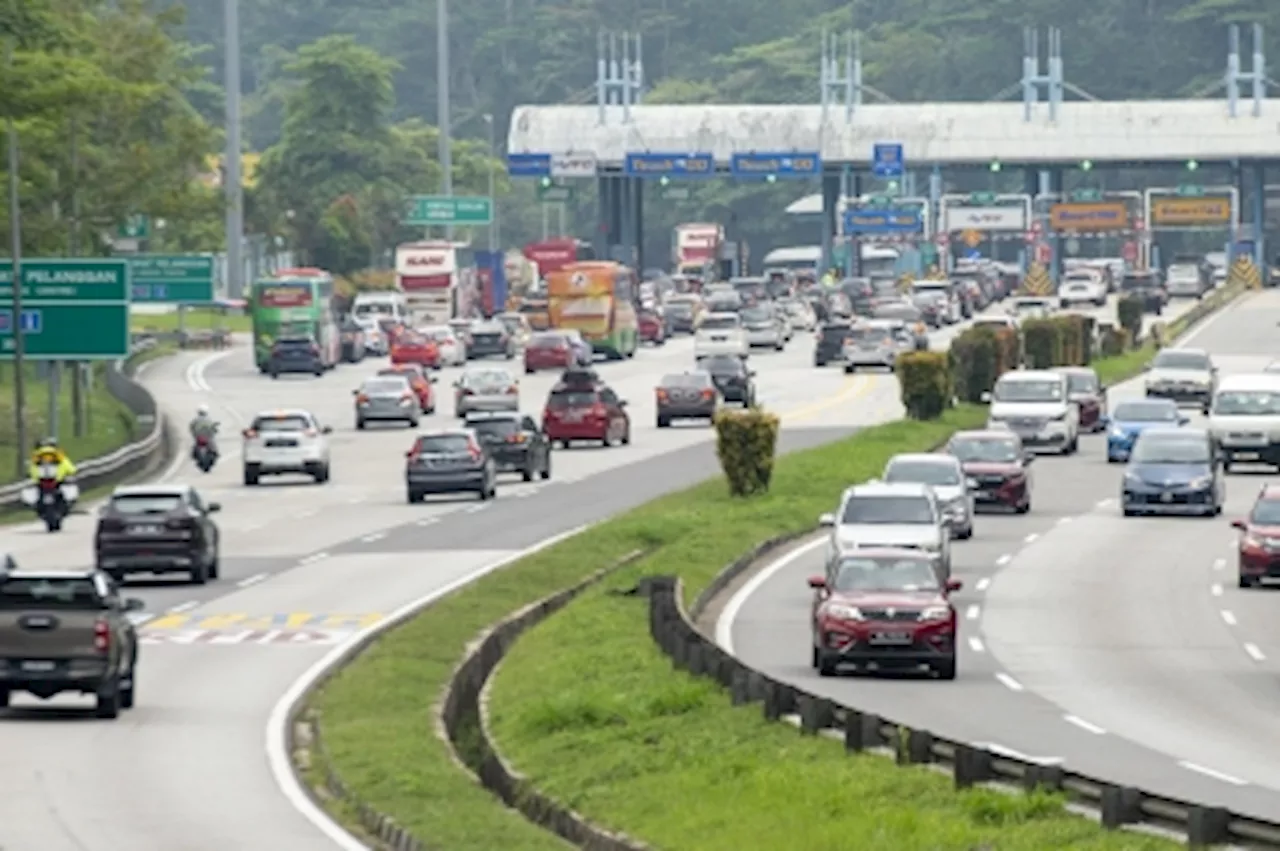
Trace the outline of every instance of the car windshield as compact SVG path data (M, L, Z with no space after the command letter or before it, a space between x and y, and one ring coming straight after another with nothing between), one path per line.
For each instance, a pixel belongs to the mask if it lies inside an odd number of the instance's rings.
M834 590L838 592L876 591L883 592L896 592L935 591L940 590L935 569L928 560L916 558L873 558L855 557L841 559L835 574Z
M497 418L468 421L467 425L471 428L483 439L505 439L519 432L520 430L518 421L510 418Z
M1153 287L1157 284L1153 277L1141 276L1136 277L1130 276L1126 276L1123 280L1121 286L1122 290L1137 290Z
M1089 373L1079 373L1074 372L1066 374L1068 389L1069 393L1092 394L1097 393L1100 388L1099 380L1096 375Z
M1171 350L1165 350L1159 353L1152 363L1154 369L1165 369L1207 371L1211 368L1211 362L1208 356L1202 353Z
M457 454L467 452L470 448L470 441L466 435L458 434L448 434L444 435L432 435L420 437L416 442L414 450L416 454Z
M994 400L1000 402L1015 402L1038 403L1057 402L1063 400L1063 382L1045 379L1047 380L1003 380L996 383L993 393Z
M551 349L563 347L568 344L568 340L564 335L558 334L538 334L533 336L529 343L530 348L547 349Z
M174 511L182 505L182 498L175 494L155 494L137 493L116 495L111 498L110 508L115 514L126 515L164 514Z
M1141 464L1209 464L1211 457L1209 442L1202 437L1184 437L1173 435L1158 435L1148 431L1138 441L1131 458L1133 462Z
M745 370L745 365L741 358L730 356L714 356L700 359L698 366L714 374L742 374Z
M711 376L705 372L695 372L682 374L669 374L664 376L661 381L660 386L666 388L705 388L711 384Z
M388 395L405 393L410 390L408 379L404 377L390 377L386 377L369 379L363 384L361 392L367 395Z
M465 386L485 386L508 385L515 383L511 374L504 370L498 369L488 369L468 372L463 375L462 382Z
M558 390L551 393L548 402L548 407L554 409L588 407L594 405L597 400L596 391L591 389L575 389L573 390Z
M1280 526L1280 500L1274 499L1259 499L1254 506L1248 519L1251 524L1262 526Z
M1171 401L1139 401L1119 403L1113 411L1113 419L1117 422L1177 422L1179 415L1176 403Z
M1235 416L1259 416L1280 414L1280 394L1267 391L1225 391L1218 394L1213 404L1212 413L1216 415Z
M821 333L824 340L829 343L842 341L850 335L852 329L847 325L838 324L824 326Z
M360 302L354 306L353 311L357 316L364 317L391 316L395 312L393 303L389 302Z
M87 577L59 577L55 578L35 577L12 577L0 583L0 609L10 610L25 609L105 609L105 603L99 595L92 580Z
M252 429L261 432L299 432L308 430L312 426L307 418L300 415L275 415L277 416L259 417L254 421Z
M931 501L923 496L887 496L856 496L849 499L840 522L844 524L936 524Z
M712 316L703 320L701 327L704 330L730 330L738 328L740 324L738 317L734 316Z
M425 328L421 333L425 336L435 341L442 342L452 341L456 338L453 330L447 327Z
M504 328L511 332L517 331L523 327L522 321L522 317L515 315L503 315L499 317L499 321Z
M962 462L1012 463L1019 460L1020 447L1017 441L1005 438L992 437L988 438L956 438L950 445L950 452Z
M672 299L667 302L665 306L668 311L675 314L690 314L693 310L693 305L692 301L682 299L680 300Z
M891 461L884 474L884 480L888 482L908 482L939 486L957 486L962 482L959 470L951 463L916 461Z
M846 338L850 341L872 344L889 342L890 336L890 332L887 328L879 327L863 327L853 329Z
M746 322L766 322L772 319L772 313L769 308L762 306L754 306L744 310L741 315L742 320Z

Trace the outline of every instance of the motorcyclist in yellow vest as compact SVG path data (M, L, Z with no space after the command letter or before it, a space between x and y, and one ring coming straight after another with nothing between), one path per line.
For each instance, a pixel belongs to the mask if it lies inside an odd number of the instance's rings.
M43 465L50 463L56 464L56 478L59 484L76 475L77 468L67 455L59 446L55 438L48 438L38 441L32 454L29 469L29 476L34 481L40 480Z

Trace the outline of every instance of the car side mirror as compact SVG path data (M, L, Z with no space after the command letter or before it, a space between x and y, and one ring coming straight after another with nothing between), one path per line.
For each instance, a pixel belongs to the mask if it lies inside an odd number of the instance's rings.
M1187 416L1179 414L1177 421L1178 425L1184 425L1189 424L1190 420Z
M129 612L141 611L145 609L145 601L138 598L126 598L123 602L123 607L124 611Z
M981 394L980 398L983 403L990 403L992 400L992 395L990 391L985 391Z
M1029 452L1024 452L1022 456L1022 463L1029 466L1033 463L1035 459L1035 455Z
M827 585L826 579L822 576L815 575L808 578L808 585L811 589L818 590L822 590L826 589Z
M818 520L818 525L822 527L831 527L835 526L835 517L834 513L823 513Z
M321 428L321 433L327 435L333 433L333 427L326 425Z
M1246 531L1247 525L1243 520L1238 519L1230 521L1230 526L1235 529L1242 531Z
M414 450L410 449L405 452L405 456L406 458L410 458L414 457L415 453Z
M207 513L219 513L222 509L222 505L217 502L212 502L207 505Z
M966 481L966 487L970 490L977 490L979 487L979 483L975 479L969 478Z
M620 408L624 408L628 406L627 400L619 400L616 405Z
M352 391L352 395L355 396L359 396L360 394L360 389L356 389Z
M1104 428L1109 428L1111 424L1111 419L1109 415L1103 414L1099 418L1100 425Z
M947 580L944 587L947 592L950 593L958 591L963 588L963 582L959 579L952 578Z

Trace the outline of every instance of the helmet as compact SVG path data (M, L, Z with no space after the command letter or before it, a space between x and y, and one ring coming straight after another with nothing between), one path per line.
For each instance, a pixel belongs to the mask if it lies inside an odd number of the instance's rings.
M200 404L197 410L197 415L201 417L207 417L209 414L209 407L205 404Z

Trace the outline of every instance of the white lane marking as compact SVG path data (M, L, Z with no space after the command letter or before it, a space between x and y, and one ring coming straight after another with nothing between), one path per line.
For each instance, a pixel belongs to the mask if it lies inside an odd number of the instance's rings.
M250 523L240 527L241 532L247 532L254 531L263 527L264 523Z
M975 604L968 607L966 613L966 618L969 620L977 620L980 614L980 607Z
M1063 758L1051 756L1044 757L1028 755L994 742L974 742L973 746L1007 758L1040 765L1051 765L1063 763Z
M466 513L477 513L485 510L489 507L489 503L480 503L482 504L475 505L465 509Z
M728 601L717 620L715 630L715 642L730 655L734 652L733 637L733 628L735 620L750 597L756 593L775 575L797 561L826 544L828 540L825 536L815 540L793 550L789 553L763 567L737 590Z
M1027 535L1024 539L1025 544L1030 544L1039 538L1039 533L1032 533Z
M318 513L316 509L309 509L294 513L293 517L297 519L304 519L313 516Z
M542 541L533 546L470 572L424 596L401 607L384 620L359 631L334 648L290 685L287 691L273 707L265 729L265 751L276 784L295 809L344 851L369 851L368 847L338 825L315 803L309 791L304 790L294 772L288 744L292 713L316 682L331 669L345 660L353 648L370 637L402 623L433 602L495 571L583 532L595 524L588 523Z
M365 497L362 495L358 495L350 498L347 501L348 504L353 505L359 504L365 501Z
M187 370L186 376L189 386L198 392L214 392L207 379L206 372L209 367L234 353L234 348L229 350L212 354L192 363Z
M1023 691L1024 687L1019 682L1009 675L1003 672L999 672L994 675L996 679L1012 691L1017 692Z
M1238 624L1234 613L1228 610L1222 610L1220 614L1225 623L1230 626L1235 626Z
M199 605L199 601L188 601L168 609L168 614L180 614L191 610L195 608Z
M1213 570L1220 571L1224 569L1226 564L1225 559L1220 559L1215 560L1213 564ZM1233 543L1232 548L1234 549L1236 545Z
M424 527L435 523L439 521L440 517L429 517L416 521L416 525L420 527Z
M996 566L1003 566L1008 564L1012 559L1012 554L1004 554L999 557L996 561Z
M263 581L268 578L268 574L264 573L259 573L241 580L236 583L238 587L245 588Z
M1177 764L1183 768L1209 777L1232 785L1241 786L1249 785L1245 781L1235 777L1195 763L1187 761L1181 761Z
M1056 521L1056 525L1063 525L1070 522L1074 518L1070 517L1061 517Z
M131 612L126 616L129 622L136 626L142 625L155 618L156 614L145 612Z
M990 587L991 579L988 577L984 577L978 581L975 587L977 591L982 592L986 591Z
M1068 714L1063 716L1065 721L1077 727L1095 735L1102 735L1107 732L1101 727L1074 715Z
M307 565L315 563L324 559L330 555L326 552L319 552L306 557L299 561L299 565Z
M981 653L985 651L985 646L979 637L970 637L968 640L968 644L973 651L977 653Z
M387 533L384 531L367 535L360 539L362 543L373 543L386 537Z
M1223 585L1216 583L1211 586L1211 594L1214 596L1222 596L1224 592L1223 591Z
M1108 498L1100 500L1096 503L1096 508L1105 508L1110 506L1116 503L1116 500L1113 498Z
M1258 662L1265 661L1265 655L1257 645L1252 643L1245 643L1243 647L1245 651L1253 660Z

